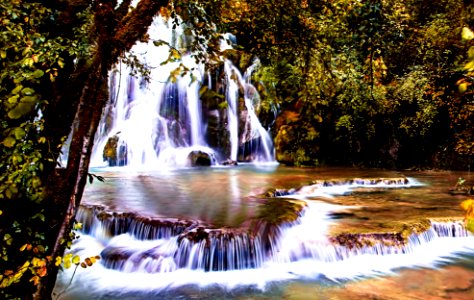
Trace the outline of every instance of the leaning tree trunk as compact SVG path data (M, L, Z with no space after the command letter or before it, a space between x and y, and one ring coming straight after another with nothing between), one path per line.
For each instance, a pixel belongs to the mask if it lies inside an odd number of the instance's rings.
M141 0L135 9L129 11L130 0L125 0L115 9L116 1L98 0L95 4L94 16L97 35L96 42L97 48L91 63L83 72L86 76L80 75L79 77L86 78L78 106L75 121L75 126L69 151L68 164L64 175L52 180L47 188L50 192L56 190L54 203L58 203L62 207L61 211L62 219L60 226L56 227L52 235L56 237L50 248L49 255L54 258L63 254L65 247L63 240L67 237L73 227L75 215L80 204L87 177L89 165L95 134L101 118L102 112L108 100L107 84L108 80L108 72L118 60L122 54L128 51L147 31L152 22L154 17L160 9L168 4L168 0ZM54 287L58 270L53 259L48 266L48 276L40 280L34 299L51 299L52 291ZM59 186L61 187L59 192L55 189ZM71 109L76 107L71 105Z

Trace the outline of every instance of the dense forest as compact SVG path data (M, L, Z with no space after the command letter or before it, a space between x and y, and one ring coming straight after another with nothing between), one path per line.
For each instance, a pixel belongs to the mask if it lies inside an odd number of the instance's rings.
M88 171L93 138L109 95L107 90L108 72L119 61L135 64L140 72L146 72L127 51L137 42L148 40L147 30L156 14L173 19L177 25L186 27L188 50L211 70L225 56L244 69L256 57L262 65L253 76L264 101L258 116L273 132L277 161L295 166L346 165L397 168L438 168L467 170L473 162L474 152L474 78L474 4L465 0L371 0L367 1L347 0L326 1L286 0L277 2L262 0L186 1L142 0L132 7L131 1L93 0L11 0L0 4L1 35L0 40L0 116L1 120L0 177L0 295L5 298L49 299L58 268L76 264L91 265L95 259L63 256L63 252L71 243L74 218L86 181L99 179ZM62 145L72 130L72 137L67 168L55 168ZM225 32L236 38L233 50L220 51L219 46ZM178 59L180 49L170 49L170 58Z
M222 30L234 33L243 52L258 56L264 65L257 77L265 85L262 89L269 106L276 106L278 113L274 128L277 158L280 162L297 165L348 164L394 168L429 167L467 169L472 162L473 153L472 48L473 6L467 1L353 1L284 1L274 4L257 1L246 1L231 7L232 14L223 14Z

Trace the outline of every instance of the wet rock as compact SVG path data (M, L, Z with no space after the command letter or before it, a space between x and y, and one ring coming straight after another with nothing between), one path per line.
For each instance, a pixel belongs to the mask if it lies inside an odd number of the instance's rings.
M120 132L113 136L108 139L106 144L103 150L103 160L108 162L109 166L125 166L127 163L127 148L124 144L119 145L119 136Z
M256 218L258 221L262 221L276 225L280 225L286 223L290 224L296 221L300 217L303 210L307 205L305 201L289 199L271 198L273 199L267 199L263 204L259 206L258 214Z
M196 167L197 166L211 166L212 162L212 160L209 154L202 151L192 151L188 156L188 166Z
M237 161L231 160L232 159L228 159L220 163L223 165L226 166L236 166L238 165Z
M372 247L378 244L385 246L394 247L400 247L405 245L406 241L401 233L370 233L362 234L345 233L334 237L331 237L330 240L333 244L345 247L349 249L359 249L365 247Z

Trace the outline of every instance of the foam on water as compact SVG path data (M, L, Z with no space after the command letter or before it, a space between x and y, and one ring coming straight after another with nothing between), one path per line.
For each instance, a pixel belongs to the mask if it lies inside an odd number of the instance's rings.
M435 268L441 264L452 261L464 253L474 253L474 237L466 232L459 223L448 223L432 222L432 228L424 233L410 236L408 244L402 247L393 247L380 245L358 249L348 249L342 246L331 244L326 235L328 226L334 221L329 218L329 213L344 207L311 201L299 221L292 226L282 227L282 231L277 243L272 248L272 252L265 257L257 268L221 271L204 271L204 267L178 267L175 262L179 251L176 237L154 240L140 240L128 234L123 234L113 237L106 241L102 238L95 238L89 235L83 235L74 245L72 251L83 257L94 256L102 252L105 246L117 249L126 249L132 256L118 270L107 268L100 262L92 268L85 269L79 268L76 272L73 285L68 290L68 294L83 289L100 293L115 292L119 289L122 293L160 291L187 285L195 285L202 287L217 285L229 289L244 285L264 289L269 282L296 279L307 279L316 280L321 277L336 281L391 274L397 269L405 267L416 268ZM67 270L58 277L60 283L65 284L72 275L73 270ZM144 252L148 258L159 252L159 261L151 259L140 261L144 256ZM157 269L156 262L161 265Z

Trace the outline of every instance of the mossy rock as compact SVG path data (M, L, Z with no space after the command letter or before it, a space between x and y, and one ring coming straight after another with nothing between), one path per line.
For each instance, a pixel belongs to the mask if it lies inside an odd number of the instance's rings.
M265 201L261 206L260 204L256 220L263 221L270 224L279 225L286 223L293 223L300 217L303 210L307 205L306 202L299 200L276 198L270 198Z
M126 165L127 159L127 151L125 145L119 145L119 134L116 134L108 139L106 144L103 150L103 160L108 162L110 166L122 166Z

